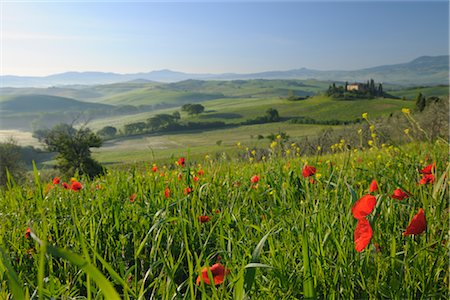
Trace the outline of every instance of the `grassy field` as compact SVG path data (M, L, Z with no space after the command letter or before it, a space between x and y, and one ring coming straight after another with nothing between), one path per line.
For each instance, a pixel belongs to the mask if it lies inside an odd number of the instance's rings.
M415 100L418 94L421 93L426 97L436 96L437 97L441 97L447 95L449 95L449 86L447 85L448 86L444 86L422 87L416 87L412 88L400 89L390 92L393 95L400 97L405 97L406 99Z
M267 124L253 125L211 130L181 132L169 134L138 136L112 140L105 143L101 148L93 149L94 157L103 163L109 164L118 163L133 163L150 159L159 161L190 153L198 158L208 154L213 156L217 153L230 152L235 152L237 143L247 144L250 147L258 147L267 143L268 139L258 140L258 135L266 136L272 134L277 134L280 132L287 132L292 139L297 138L316 135L327 126L313 125L304 125L281 123L269 123Z
M185 131L155 135L146 135L121 138L107 142L101 149L95 150L95 156L101 161L107 163L117 162L123 160L127 162L146 159L151 151L159 158L165 158L189 151L203 155L209 152L218 152L227 150L238 142L257 144L258 135L266 136L272 133L286 132L291 138L297 139L308 136L314 136L326 128L338 129L342 126L289 124L285 122L278 122L256 125L237 126L229 128L198 131ZM346 121L358 119L364 111L369 111L372 117L384 116L392 112L399 111L403 108L413 108L414 102L394 99L380 99L349 101L339 101L323 96L316 96L300 101L289 101L285 99L273 98L245 98L212 100L203 103L206 112L197 116L192 116L182 113L182 121L207 122L222 121L228 124L235 124L264 115L267 108L274 108L278 110L281 118L310 117L321 121L334 120L342 120ZM130 116L117 117L113 119L95 120L90 123L90 127L96 130L111 124L122 126L128 123L144 121L157 113L146 113ZM178 109L167 109L158 111L158 113L171 113ZM216 145L221 140L221 146Z
M64 178L58 183L40 177L38 170L29 185L18 186L13 183L0 192L0 241L0 298L36 298L137 299L281 299L327 298L357 299L368 298L447 298L449 289L448 224L449 213L448 200L448 144L439 141L435 143L413 143L402 147L388 146L361 151L343 150L333 155L308 157L299 156L295 144L281 150L279 141L274 144L264 141L270 154L261 162L252 159L240 160L234 155L230 157L196 157L188 150L185 163L175 163L178 157L168 159L164 164L151 158L129 168L110 169L106 175L92 180L82 177L72 179L83 187L75 192L76 183ZM378 189L372 192L376 200L374 209L366 212L373 236L366 229L359 238L355 233L358 222L351 213L356 201L369 193L369 185L374 178L378 183ZM420 234L403 236L421 207L426 215L426 230ZM437 166L432 169L433 183L417 184L425 176L418 171L435 162ZM391 197L397 188L407 191L408 197L400 201ZM303 169L307 165L316 167L316 173L305 179ZM189 134L175 138L172 142L189 145ZM62 181L72 184L74 190L62 188ZM242 143L236 154L251 144ZM210 275L205 267L214 265ZM211 137L203 136L205 146ZM244 128L242 137L249 134ZM210 277L216 284L208 284ZM160 144L168 143L160 138Z

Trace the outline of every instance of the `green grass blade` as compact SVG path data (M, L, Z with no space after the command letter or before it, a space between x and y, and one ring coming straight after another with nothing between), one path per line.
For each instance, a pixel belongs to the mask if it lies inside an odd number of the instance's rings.
M3 249L4 248L0 248L0 266L3 272L5 268L7 270L6 274L8 278L11 291L11 292L15 299L26 299L25 296L23 289L24 286L17 274L14 270L9 260L9 259Z
M264 246L265 242L272 231L271 229L266 235L264 235L255 248L252 255L251 263L259 263L262 250ZM256 268L254 267L249 267L251 268L247 268L245 276L244 285L245 293L248 294L254 282L256 273Z
M110 264L109 264L96 252L91 248L91 249L94 253L95 257L99 260L102 265L108 272L114 281L123 286L124 289L127 290L128 293L131 293L134 297L134 293L129 287L123 278L121 278L119 274L112 268Z
M304 278L303 287L304 297L308 299L312 299L316 298L316 294L315 292L313 279L312 275L310 262L309 255L309 245L307 236L306 231L303 236L302 247L303 264L304 270Z
M98 286L103 292L105 299L119 300L121 299L119 295L111 283L96 267L91 264L86 260L77 254L74 253L67 250L58 248L47 244L47 252L53 255L67 260L74 265L78 266L96 282Z

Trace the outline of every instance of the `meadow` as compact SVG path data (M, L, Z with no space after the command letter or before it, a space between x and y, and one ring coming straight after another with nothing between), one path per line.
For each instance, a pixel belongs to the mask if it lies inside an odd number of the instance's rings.
M434 142L414 142L400 146L372 142L366 149L348 148L343 140L337 144L333 154L304 156L296 144L286 143L280 136L272 142L263 139L258 146L267 148L267 155L259 158L248 143L238 142L229 156L197 155L191 150L164 162L149 160L127 167L109 168L107 174L92 180L78 176L74 178L46 178L35 168L33 180L23 186L11 181L0 194L0 231L1 241L0 270L1 298L126 299L277 299L448 298L449 285L448 178L448 143L441 139ZM421 217L422 208L426 219Z

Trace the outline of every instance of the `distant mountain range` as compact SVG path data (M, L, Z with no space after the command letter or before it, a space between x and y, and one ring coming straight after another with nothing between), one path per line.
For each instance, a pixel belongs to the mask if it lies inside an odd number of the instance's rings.
M154 71L146 73L125 74L98 72L69 72L42 77L27 77L7 75L0 76L0 87L42 87L68 85L90 85L114 83L130 81L140 82L145 81L168 82L176 82L189 79L210 80L268 79L313 79L331 81L366 81L371 78L378 82L405 85L409 86L416 85L437 85L449 83L449 55L441 56L423 56L407 63L388 65L349 71L321 71L304 68L285 71L274 71L246 74L229 73L223 74L193 74L164 70Z

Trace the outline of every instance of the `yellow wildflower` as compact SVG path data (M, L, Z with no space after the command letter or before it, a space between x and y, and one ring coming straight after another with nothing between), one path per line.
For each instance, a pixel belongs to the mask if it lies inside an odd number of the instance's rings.
M402 110L402 113L406 114L410 114L410 109L408 108L402 108L401 112Z

